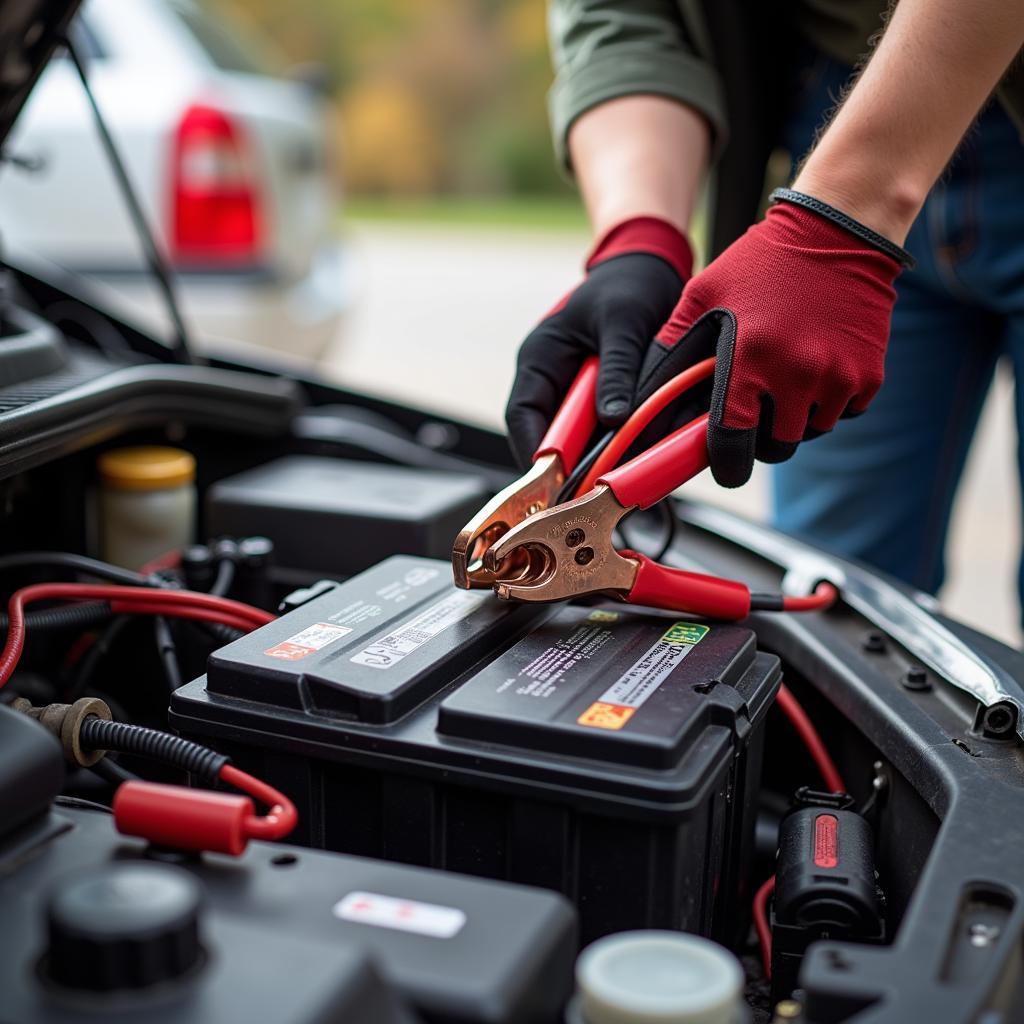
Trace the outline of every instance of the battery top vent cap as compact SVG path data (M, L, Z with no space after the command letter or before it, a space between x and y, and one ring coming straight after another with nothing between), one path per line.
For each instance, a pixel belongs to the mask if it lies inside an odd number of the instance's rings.
M619 933L599 940L586 948L577 961L578 1006L584 1024L737 1024L742 1018L744 975L738 960L724 948L709 940L683 933L649 930Z

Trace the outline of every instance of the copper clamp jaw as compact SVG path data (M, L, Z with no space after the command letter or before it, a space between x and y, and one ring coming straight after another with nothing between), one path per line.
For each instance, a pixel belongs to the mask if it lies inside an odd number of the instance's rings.
M454 584L462 589L491 588L510 574L516 576L518 555L513 554L511 559L493 561L484 557L494 544L520 524L549 508L556 502L566 477L560 456L554 452L539 457L528 472L489 500L456 536L452 553Z
M483 564L494 580L494 590L500 598L532 602L551 602L584 595L613 591L622 597L632 589L639 566L637 562L620 554L613 544L613 531L628 510L621 505L608 485L599 485L584 496L535 514L505 533L484 553Z

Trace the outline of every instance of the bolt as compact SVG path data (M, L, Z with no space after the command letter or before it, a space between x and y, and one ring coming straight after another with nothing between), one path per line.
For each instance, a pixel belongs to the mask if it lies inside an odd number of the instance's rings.
M927 691L932 688L926 670L917 664L909 668L901 680L901 685L905 688L912 691Z
M985 710L982 721L982 728L985 733L994 736L1001 736L1012 731L1015 725L1015 712L1012 707L1004 703L1000 703L991 706Z
M595 554L593 549L589 547L578 548L575 554L574 559L577 564L584 566L590 563L593 559Z
M887 645L885 636L878 632L870 632L865 637L862 644L863 648L866 652L879 654L885 653L887 649Z
M968 930L969 940L971 945L976 948L986 948L992 945L996 940L1001 932L998 926L978 922L971 925Z
M783 1024L783 1022L798 1020L802 1014L802 1007L800 1003L795 1000L787 999L779 1002L775 1007L773 1024Z
M569 531L565 537L565 543L570 548L574 548L583 543L586 538L585 532L582 529L576 528Z

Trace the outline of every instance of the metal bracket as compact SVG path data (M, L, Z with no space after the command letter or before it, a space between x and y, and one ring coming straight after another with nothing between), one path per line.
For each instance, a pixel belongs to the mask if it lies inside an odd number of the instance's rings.
M681 521L745 548L784 569L783 592L798 594L809 592L818 582L828 581L840 589L843 601L913 654L915 658L953 685L978 701L986 711L997 705L1011 705L1016 711L1016 734L1024 741L1024 692L1009 674L972 649L934 617L940 606L932 596L916 590L908 593L878 575L851 562L827 554L807 544L721 509L681 500L675 506Z

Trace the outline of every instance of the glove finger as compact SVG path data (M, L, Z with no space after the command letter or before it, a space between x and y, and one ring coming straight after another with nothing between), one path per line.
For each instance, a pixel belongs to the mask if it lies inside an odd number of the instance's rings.
M596 398L598 418L605 426L616 427L624 422L632 408L639 373L649 342L649 336L642 323L621 319L607 324L600 333L599 340L600 359Z
M708 450L710 467L715 480L721 486L729 488L739 487L748 481L752 473L757 443L757 428L741 429L731 428L709 422L708 433Z
M538 448L547 430L551 417L540 411L525 405L510 406L507 407L505 416L508 433L508 440L515 461L520 470L525 471L532 463L534 454Z
M843 411L840 418L853 418L861 415L866 412L870 404L874 399L878 392L882 384L882 380L878 380L878 382L863 390L849 402Z
M804 438L809 439L830 432L849 407L849 403L843 399L820 402L811 408L807 427Z
M681 297L670 317L657 333L656 340L666 348L671 348L680 342L697 322L708 310L708 305L703 296L699 276L690 280L685 287Z
M788 411L780 424L779 410L773 395L761 395L760 403L761 409L755 448L755 456L760 461L773 464L786 461L794 454L807 429L810 410L804 408L798 413L796 404L789 402L783 407Z
M570 339L557 315L543 322L527 337L519 351L516 374L510 393L505 413L510 445L517 463L523 469L528 468L555 414L560 407L579 369L589 352L582 349Z

